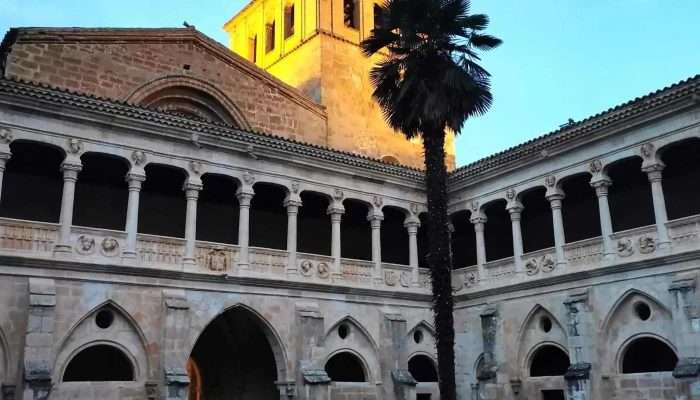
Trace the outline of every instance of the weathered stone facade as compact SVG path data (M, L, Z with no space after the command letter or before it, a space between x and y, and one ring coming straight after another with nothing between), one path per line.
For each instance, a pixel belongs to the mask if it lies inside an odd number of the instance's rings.
M0 374L4 399L263 399L438 399L432 319L426 265L425 198L421 171L292 140L314 141L316 121L324 122L323 110L299 93L222 48L210 65L200 53L208 40L193 30L142 31L21 29L3 42L0 87ZM700 173L700 77L695 77L450 173L449 204L453 233L457 381L460 400L517 399L699 399L700 350L697 287L700 208L694 188ZM80 76L98 76L98 83L75 94L60 72L43 71L41 67L71 59L92 64ZM172 54L169 75L133 62L147 47L155 60ZM299 51L323 51L325 36L310 39ZM186 57L187 49L197 55L185 71L174 71ZM60 89L19 80L46 82L62 77ZM274 126L266 117L295 119ZM135 43L134 32L144 36L145 45ZM260 128L279 136L251 131Z

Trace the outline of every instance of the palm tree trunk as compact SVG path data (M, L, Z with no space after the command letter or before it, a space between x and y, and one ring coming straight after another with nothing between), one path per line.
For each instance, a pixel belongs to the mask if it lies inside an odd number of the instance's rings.
M445 133L443 129L439 128L424 133L423 137L426 171L427 204L429 216L428 232L429 240L429 249L428 262L430 270L430 279L432 287L432 305L436 334L440 396L441 400L456 400L455 365L454 345L455 341L454 319L453 315L454 303L451 276L452 264L447 213L446 172L444 147Z

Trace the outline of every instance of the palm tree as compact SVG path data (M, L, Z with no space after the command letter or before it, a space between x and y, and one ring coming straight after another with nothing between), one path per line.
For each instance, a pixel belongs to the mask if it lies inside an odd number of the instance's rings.
M469 15L470 0L388 0L377 10L375 25L371 35L360 44L366 57L378 54L384 57L370 72L370 81L374 88L373 99L378 103L389 126L409 138L422 137L425 156L429 244L428 260L432 290L432 304L436 333L441 400L456 400L454 343L455 339L453 311L454 305L451 277L452 266L447 214L446 181L447 175L444 147L446 128L459 134L467 118L483 114L488 110L492 102L488 72L476 63L480 60L477 51L488 51L501 44L501 40L483 33L489 22L487 15Z

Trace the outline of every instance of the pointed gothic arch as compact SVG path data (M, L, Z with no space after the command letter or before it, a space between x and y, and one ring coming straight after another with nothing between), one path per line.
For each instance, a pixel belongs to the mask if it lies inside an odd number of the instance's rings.
M633 288L624 292L613 305L606 316L601 327L601 331L605 336L607 334L611 320L622 304L631 297L635 295L639 295L658 307L670 316L672 315L672 311L655 297L644 291Z
M554 315L546 308L538 303L530 311L524 320L519 330L517 342L517 362L523 372L529 371L533 351L541 346L545 343L553 343L562 348L566 348L567 342L567 333L564 327Z

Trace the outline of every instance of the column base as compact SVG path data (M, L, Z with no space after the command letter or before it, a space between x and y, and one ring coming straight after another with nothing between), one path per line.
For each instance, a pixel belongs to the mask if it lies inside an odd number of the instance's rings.
M420 282L418 281L412 281L410 285L412 287L416 288L420 288L422 287Z
M249 272L250 270L250 264L246 262L244 263L240 262L236 264L236 270L240 272Z
M384 279L380 276L375 276L374 278L373 276L373 281L374 285L383 285L384 283Z
M331 277L332 281L337 281L335 280L341 281L343 280L343 276L342 273L337 273L335 272L331 274Z
M286 271L286 275L288 276L295 275L299 275L299 273L298 269L294 268L287 268Z
M565 269L567 266L568 265L567 262L557 262L555 268L556 269Z
M190 272L198 272L199 270L199 266L197 263L195 258L184 258L183 261L183 271Z
M54 248L54 253L72 253L72 246L68 244L56 244Z
M122 258L131 259L136 259L137 257L137 252L135 251L124 250L123 252L122 250Z
M670 240L666 242L658 242L657 245L657 249L663 251L665 251L670 250L671 246Z
M122 265L129 266L135 266L137 265L139 260L136 258L135 253L133 257L130 255L123 254L121 259Z

